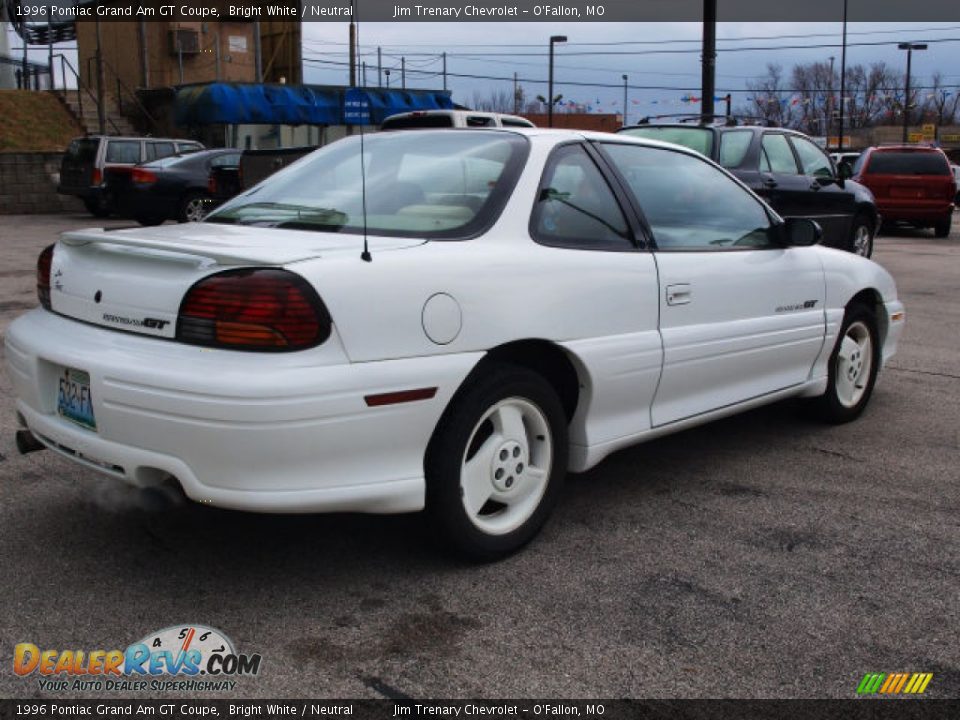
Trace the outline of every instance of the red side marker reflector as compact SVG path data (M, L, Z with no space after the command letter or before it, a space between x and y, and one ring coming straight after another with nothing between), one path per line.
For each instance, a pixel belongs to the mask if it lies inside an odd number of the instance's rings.
M372 407L431 399L436 395L437 387L418 389L394 392L370 395L365 396L365 401L368 406Z

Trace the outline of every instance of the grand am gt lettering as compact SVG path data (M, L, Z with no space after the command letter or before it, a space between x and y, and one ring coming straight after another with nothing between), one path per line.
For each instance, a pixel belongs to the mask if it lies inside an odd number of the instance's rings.
M135 486L176 485L197 502L258 512L413 512L423 510L448 544L475 558L491 559L512 552L534 537L556 504L566 470L585 471L620 448L779 399L806 396L831 423L854 420L867 406L880 368L895 353L905 317L892 277L872 260L818 246L819 228L810 220L780 218L743 184L710 160L679 147L620 135L513 129L393 132L332 143L215 210L204 222L181 226L67 233L37 260L40 307L16 320L5 333L6 355L26 450L47 447ZM170 319L163 328L105 320L103 312L121 318ZM110 308L91 300L101 290ZM71 282L50 285L58 272ZM59 394L57 378L73 383Z

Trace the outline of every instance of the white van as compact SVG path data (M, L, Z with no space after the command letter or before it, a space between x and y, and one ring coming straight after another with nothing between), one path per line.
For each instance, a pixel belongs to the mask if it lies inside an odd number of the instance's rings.
M429 110L427 111L416 111L397 114L387 117L381 125L381 130L418 129L425 128L475 128L516 127L531 128L536 126L531 122L520 116L491 112L484 112L464 110Z

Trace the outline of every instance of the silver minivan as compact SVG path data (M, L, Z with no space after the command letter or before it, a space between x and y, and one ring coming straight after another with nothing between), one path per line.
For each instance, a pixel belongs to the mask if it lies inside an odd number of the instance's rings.
M381 130L415 129L516 127L531 128L536 127L531 121L519 116L500 113L463 110L430 110L407 112L388 116L381 125Z

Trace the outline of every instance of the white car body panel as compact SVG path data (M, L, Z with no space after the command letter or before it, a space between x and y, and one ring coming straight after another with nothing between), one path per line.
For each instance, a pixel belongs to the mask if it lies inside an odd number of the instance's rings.
M277 512L353 511L404 512L423 508L425 448L450 400L488 351L513 342L535 340L561 347L577 371L581 394L570 425L570 469L585 471L615 449L784 397L822 392L845 305L863 289L878 295L884 361L892 355L904 323L893 280L876 262L820 247L716 252L593 252L542 246L530 238L529 223L545 160L557 144L608 135L529 130L530 157L503 212L485 235L460 242L370 236L372 263L360 259L361 236L207 223L67 235L56 249L53 261L52 313L37 308L11 323L6 336L6 357L19 412L34 435L49 447L134 485L148 485L171 474L196 501L238 509ZM178 308L186 290L200 278L234 266L283 266L313 284L333 319L333 335L319 347L294 353L263 354L189 346L172 341ZM57 416L55 378L66 366L89 371L98 432L87 430ZM438 389L432 399L368 408L366 395L426 387ZM145 315L168 322L162 327L122 327L103 320L103 315ZM667 303L667 288L687 285L689 303ZM812 301L813 307L776 309Z

